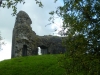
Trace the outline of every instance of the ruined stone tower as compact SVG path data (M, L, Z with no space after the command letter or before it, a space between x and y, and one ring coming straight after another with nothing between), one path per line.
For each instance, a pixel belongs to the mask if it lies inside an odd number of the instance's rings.
M26 12L22 11L20 11L17 15L15 25L13 30L12 45L12 57L22 56L31 55L32 54L32 50L34 50L34 46L32 42L33 40L35 43L35 37L36 35L34 31L33 33L31 26L32 22L30 18Z
M14 57L22 56L33 55L37 55L38 53L38 47L42 48L41 49L42 54L54 54L63 53L65 52L65 48L63 47L61 41L62 43L62 38L57 36L52 36L48 35L44 36L40 36L36 35L37 34L33 31L32 30L31 26L32 22L29 16L26 12L22 11L20 11L17 15L16 20L13 31L12 42L12 51L11 55L12 59Z

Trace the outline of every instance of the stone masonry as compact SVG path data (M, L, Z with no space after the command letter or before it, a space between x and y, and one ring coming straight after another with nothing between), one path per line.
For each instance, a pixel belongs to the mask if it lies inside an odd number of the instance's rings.
M11 57L13 58L14 57L24 56L33 55L38 55L38 47L42 48L41 49L42 54L55 54L64 53L65 51L65 49L62 45L62 38L57 36L48 35L44 36L40 36L36 35L36 33L32 30L31 26L32 22L29 16L26 12L22 11L18 11L20 12L17 14L15 25L13 30L12 43L12 51L11 55L12 53Z

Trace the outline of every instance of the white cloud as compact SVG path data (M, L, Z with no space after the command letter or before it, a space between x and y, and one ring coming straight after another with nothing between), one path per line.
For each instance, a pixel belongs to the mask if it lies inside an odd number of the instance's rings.
M8 44L3 45L2 48L3 50L0 51L0 61L6 59L10 59L11 57L11 43L7 41L5 42Z
M36 34L41 36L46 35L53 34L52 32L53 30L54 32L53 27L56 27L54 26L50 25L45 27L45 25L49 23L48 18L49 20L50 15L49 14L50 11L55 10L57 6L62 5L62 2L60 1L58 1L55 5L54 0L40 0L43 2L44 6L43 8L38 7L38 5L36 5L35 0L24 0L27 2L23 5L24 4L18 4L17 8L18 12L21 10L25 11L30 17L32 21L32 25L31 26L34 32L35 30ZM0 9L0 29L2 37L5 38L4 40L7 44L5 47L4 46L2 51L0 51L0 60L6 59L11 57L11 52L12 36L12 32L14 27L15 21L16 16L12 17L12 15L11 15L13 11L11 10L13 9L1 8ZM56 26L57 27L59 28L60 27Z

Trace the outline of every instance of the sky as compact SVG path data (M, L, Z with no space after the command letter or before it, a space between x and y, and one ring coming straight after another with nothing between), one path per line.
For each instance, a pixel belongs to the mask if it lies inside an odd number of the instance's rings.
M53 35L55 29L61 30L61 25L62 21L60 19L56 19L55 22L55 24L49 25L45 27L45 25L46 25L51 22L48 21L48 20L50 16L49 13L51 11L55 10L57 7L62 5L62 4L61 0L58 0L57 3L54 3L54 0L41 0L42 4L43 2L44 7L42 8L41 8L36 4L35 0L25 0L26 3L24 5L22 4L18 4L17 7L17 12L19 12L21 10L25 11L30 17L32 21L32 22L31 26L33 31L35 31L36 34L41 36L46 35ZM14 27L15 21L16 16L13 16L11 15L13 11L12 11L11 7L10 9L5 8L1 8L0 6L0 28L1 36L3 37L3 41L7 44L1 46L2 48L2 50L0 52L0 61L8 59L11 59L11 55L12 41L12 32ZM55 35L57 35L56 33Z

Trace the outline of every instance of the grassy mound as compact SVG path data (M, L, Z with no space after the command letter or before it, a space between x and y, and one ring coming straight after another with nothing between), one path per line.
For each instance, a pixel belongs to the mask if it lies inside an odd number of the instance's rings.
M0 62L0 75L65 75L65 70L59 66L58 62L57 58L58 60L59 55L41 55L39 56L32 56L22 57L14 58L9 60L5 60Z

